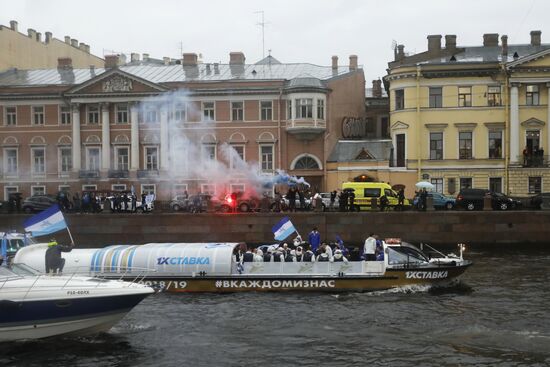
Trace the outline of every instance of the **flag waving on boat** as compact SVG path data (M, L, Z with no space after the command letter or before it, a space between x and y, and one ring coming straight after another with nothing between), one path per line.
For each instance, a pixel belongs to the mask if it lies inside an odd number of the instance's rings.
M24 223L25 231L32 233L33 236L41 236L60 231L67 228L67 225L58 204L55 204L43 211L28 219Z
M285 217L279 221L272 229L274 236L275 240L281 241L285 239L289 236L294 232L297 231L288 217Z

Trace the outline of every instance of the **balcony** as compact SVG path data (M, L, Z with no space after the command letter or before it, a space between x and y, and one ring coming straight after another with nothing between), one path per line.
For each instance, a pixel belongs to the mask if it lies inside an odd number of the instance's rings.
M155 178L159 177L159 171L157 170L138 170L137 173L137 178Z
M99 170L80 170L79 173L79 178L98 178L100 177L100 173Z
M521 165L521 166L525 168L548 167L549 163L549 160L550 156L540 155L525 155L527 156L520 155L522 156L518 156L518 160L517 160Z
M129 171L127 170L109 170L108 173L108 177L111 178L118 178L120 179L129 177Z
M292 120L286 122L286 130L289 134L293 135L298 139L303 141L307 141L315 139L316 137L325 132L326 128L326 121L324 120L302 119L298 119Z

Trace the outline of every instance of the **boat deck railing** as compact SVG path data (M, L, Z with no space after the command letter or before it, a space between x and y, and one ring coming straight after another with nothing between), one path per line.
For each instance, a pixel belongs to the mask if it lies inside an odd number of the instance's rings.
M249 275L275 275L279 276L283 275L322 275L337 276L345 274L348 275L379 275L384 273L385 269L385 265L384 261L351 261L349 262L246 262L239 266L239 264L234 264L232 274Z

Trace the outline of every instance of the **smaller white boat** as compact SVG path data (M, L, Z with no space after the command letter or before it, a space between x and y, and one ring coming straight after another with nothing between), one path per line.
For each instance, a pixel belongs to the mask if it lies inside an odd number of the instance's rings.
M118 280L109 280L87 276L60 276L44 275L23 264L14 264L9 267L0 266L0 341L12 341L24 339L35 339L61 335L81 336L94 334L108 330L146 297L154 292L153 288L136 283Z

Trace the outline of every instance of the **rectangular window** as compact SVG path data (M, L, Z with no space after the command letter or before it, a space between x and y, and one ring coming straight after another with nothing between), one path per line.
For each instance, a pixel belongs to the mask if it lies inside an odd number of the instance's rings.
M116 150L116 169L119 170L128 170L129 168L129 148L127 147L117 147Z
M233 193L244 193L245 191L245 184L230 184L230 192Z
M526 105L539 105L539 86L537 85L530 85L526 86Z
M313 99L309 98L300 98L302 99L297 99L295 100L296 106L296 118L298 119L302 119L313 118Z
M92 192L97 190L97 185L83 185L82 187L82 191L90 191Z
M202 106L203 108L203 121L214 121L215 119L215 103L213 102L203 102Z
M186 193L188 189L188 185L186 184L175 184L174 183L173 188L174 195L182 195Z
M471 107L472 105L472 96L471 87L458 87L458 106L461 107Z
M274 169L273 154L273 145L261 145L260 147L261 169L263 171L271 171Z
M41 175L45 173L45 149L43 148L32 148L32 163L33 161L32 170L33 174L37 174Z
M141 194L150 195L155 195L156 193L156 185L152 184L142 184L141 187Z
M201 192L207 194L214 196L216 193L216 185L214 184L201 184Z
M124 124L128 123L128 104L117 104L116 106L117 116L116 123L119 124Z
M7 107L5 108L6 112L6 118L5 122L7 126L16 126L17 124L17 110L15 106L11 106L13 107Z
M472 132L459 132L459 159L471 159L473 158L472 147Z
M489 131L489 158L498 159L498 158L502 158L502 131Z
M45 195L46 193L45 186L31 186L31 196L40 195Z
M45 116L44 115L44 106L32 106L33 124L36 125L44 125Z
M317 119L324 120L325 116L324 105L324 100L322 99L317 99Z
M443 178L433 178L432 177L431 182L434 186L434 191L441 193L443 193Z
M158 147L147 147L145 148L146 160L146 170L158 170Z
M472 178L460 178L460 190L465 189L472 188Z
M19 187L17 186L4 186L4 201L8 201L11 194L13 194L19 192Z
M230 164L230 169L231 167L233 169L243 165L241 163L245 161L244 150L244 146L242 145L232 145L231 155Z
M272 101L262 101L260 102L261 116L261 120L264 121L268 121L272 120L272 115L273 117L272 111L273 107L272 106Z
M542 177L538 176L534 177L529 177L529 187L528 187L530 195L531 194L536 194L541 193L542 181Z
M158 111L157 106L148 104L150 105L145 105L144 110L144 122L147 123L157 123L158 121Z
M487 96L488 106L501 106L501 87L499 86L489 86L487 92Z
M395 110L400 110L404 109L404 90L402 89L397 89L399 90L395 90Z
M87 169L90 170L99 170L100 168L100 148L94 147L92 147L87 149Z
M287 120L291 120L293 119L292 102L291 100L287 100Z
M430 87L429 90L429 107L432 108L441 108L442 106L442 87Z
M216 145L212 144L203 144L201 147L202 158L206 160L215 160L216 158Z
M60 148L60 172L65 173L69 173L72 169L72 148L68 147L62 147L64 148Z
M61 106L60 109L60 124L63 125L67 125L71 124L71 108L68 106Z
M18 171L18 150L14 148L8 148L4 150L5 162L6 174L12 176L13 176L17 175Z
M69 193L71 189L70 185L59 185L58 188L58 192L63 192L67 194Z
M99 124L99 117L100 113L99 110L99 106L95 105L88 105L87 108L88 113L87 114L87 123L90 124Z
M502 178L500 177L492 177L490 178L489 179L489 190L493 192L496 192L501 193L502 191Z
M124 184L115 184L111 185L111 190L116 191L125 191L126 189L126 185Z
M243 121L244 117L243 102L231 102L231 113L232 121Z
M176 103L174 107L174 111L173 115L175 121L179 121L182 122L187 121L187 111L186 104L184 103Z
M430 159L433 160L438 160L443 159L443 134L442 132L439 132L435 133L430 133Z

